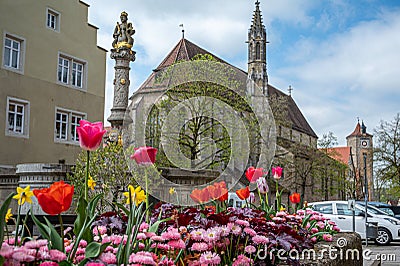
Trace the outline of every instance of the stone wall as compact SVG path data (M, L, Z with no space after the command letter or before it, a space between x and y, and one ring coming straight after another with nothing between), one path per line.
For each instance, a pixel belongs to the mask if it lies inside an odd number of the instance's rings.
M314 249L316 256L313 258L308 259L307 257L299 261L301 265L320 266L324 265L329 266L363 266L362 246L361 237L356 233L339 233L333 236L333 242L324 242L326 241L319 242L315 245Z

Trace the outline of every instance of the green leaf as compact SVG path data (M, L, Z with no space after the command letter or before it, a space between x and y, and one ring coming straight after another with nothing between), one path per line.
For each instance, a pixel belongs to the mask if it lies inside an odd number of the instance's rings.
M122 210L125 214L125 215L129 216L130 211L122 204L117 202L114 202L115 205Z
M39 221L37 217L31 211L31 216L33 221L38 229L40 234L42 235L42 237L46 239L50 242L51 240L50 235L50 231L49 227Z
M92 242L88 244L85 251L85 258L96 258L112 243L107 243L101 244L96 242Z
M84 197L82 192L79 198L77 209L76 208L77 217L74 223L74 229L73 231L76 236L80 233L87 217L86 216L87 203Z
M87 216L88 214L91 219L96 213L96 207L98 202L103 195L104 194L98 194L89 201L88 208L87 206L88 211Z
M45 216L44 218L50 230L50 239L52 246L52 248L64 252L64 242L60 235L58 233L55 228Z
M152 224L148 230L148 232L157 232L159 226L162 222L166 222L167 221L172 220L172 217L167 218L162 220L159 220Z
M0 209L0 243L3 243L4 238L5 226L6 225L5 221L5 217L9 207L12 197L17 193L10 193L2 205ZM2 265L1 263L0 265Z
M89 260L90 259L86 258L78 264L78 266L82 266L86 265L86 264Z
M60 266L73 266L73 263L65 260L60 262L57 264Z

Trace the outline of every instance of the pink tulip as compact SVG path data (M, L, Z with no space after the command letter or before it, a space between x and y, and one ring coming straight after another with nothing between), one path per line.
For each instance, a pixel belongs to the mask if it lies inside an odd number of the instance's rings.
M157 149L152 147L138 147L140 148L135 148L135 152L130 158L135 160L137 164L141 165L144 164L154 164L156 157Z
M284 170L280 167L278 166L276 167L272 167L272 174L274 179L279 180L282 176L282 170Z
M98 149L102 141L103 136L106 131L107 130L103 130L103 124L102 122L98 122L92 123L88 121L84 120L79 120L80 125L81 126L77 127L77 131L79 138L80 145L82 149L90 151L94 151Z
M259 177L263 176L263 168L255 168L252 166L246 170L246 178L252 183L256 182Z

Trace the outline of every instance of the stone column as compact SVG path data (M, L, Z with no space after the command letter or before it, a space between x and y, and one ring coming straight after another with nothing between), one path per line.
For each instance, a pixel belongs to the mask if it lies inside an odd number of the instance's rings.
M124 120L125 114L128 104L129 84L130 86L129 73L130 69L129 65L131 61L135 61L135 52L131 50L134 42L133 36L135 32L132 23L128 22L128 15L124 10L120 16L121 22L117 22L114 31L113 36L114 40L112 44L113 48L111 51L111 58L115 60L115 65L114 91L113 105L110 116L107 120L111 123L112 128L120 134Z
M111 124L112 128L120 129L123 123L125 114L128 104L129 84L130 86L129 74L130 68L129 63L135 61L135 52L130 49L125 47L122 47L118 49L111 49L111 58L115 60L115 77L113 82L114 86L114 91L113 106L111 110L111 116L107 119Z

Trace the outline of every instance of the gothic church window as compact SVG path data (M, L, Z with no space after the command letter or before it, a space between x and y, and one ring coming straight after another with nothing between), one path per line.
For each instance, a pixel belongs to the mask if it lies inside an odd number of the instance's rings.
M258 41L256 44L256 58L257 60L261 59L260 50L260 44Z

